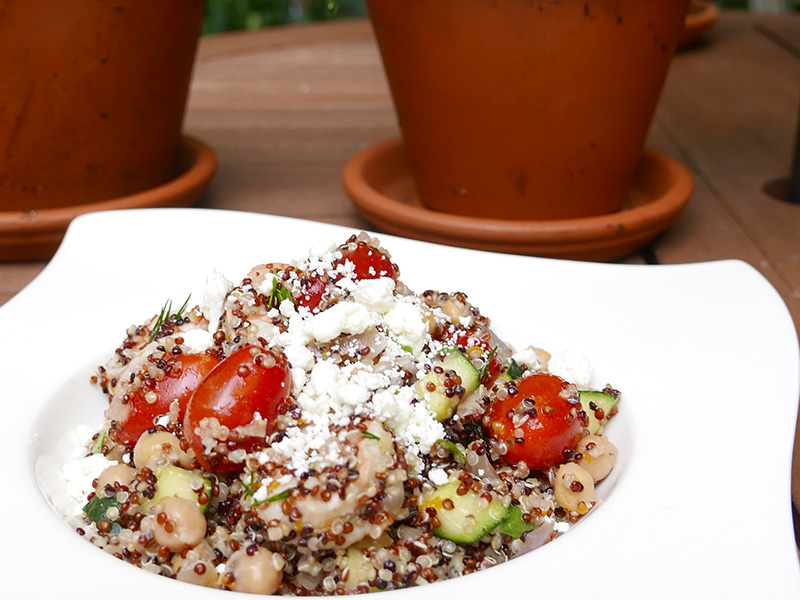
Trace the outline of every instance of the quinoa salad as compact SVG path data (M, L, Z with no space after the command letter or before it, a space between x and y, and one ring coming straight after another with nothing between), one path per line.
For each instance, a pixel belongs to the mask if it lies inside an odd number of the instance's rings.
M575 353L551 354L534 344L515 348L495 335L488 317L461 292L427 290L418 295L401 283L399 268L377 239L362 232L341 243L323 241L294 262L258 264L236 285L212 269L200 301L166 302L158 314L128 329L119 347L92 379L108 399L101 426L92 428L64 473L79 507L72 523L81 536L120 559L151 572L201 586L258 594L317 595L364 593L422 585L483 570L533 550L565 532L601 502L594 485L613 470L618 450L604 435L606 423L617 413L620 393L609 385L591 389L592 367Z

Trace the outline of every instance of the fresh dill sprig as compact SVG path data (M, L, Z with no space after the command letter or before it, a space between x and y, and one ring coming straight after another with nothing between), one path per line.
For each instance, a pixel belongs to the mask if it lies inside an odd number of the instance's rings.
M150 333L149 341L153 341L156 337L165 323L171 320L177 320L181 318L188 305L191 295L191 293L186 299L181 307L172 315L172 300L169 298L162 308Z

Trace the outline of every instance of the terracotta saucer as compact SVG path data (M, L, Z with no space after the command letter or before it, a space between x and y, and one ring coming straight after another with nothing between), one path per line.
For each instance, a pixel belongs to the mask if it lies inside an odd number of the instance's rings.
M692 0L684 22L684 27L678 43L678 49L685 49L693 46L704 32L711 28L719 16L721 11L715 3L709 0Z
M179 175L163 185L138 193L114 199L69 207L31 211L0 211L0 261L37 260L46 259L52 256L58 247L69 224L76 217L84 213L105 210L160 207L164 206L178 207L191 205L203 196L217 168L217 157L213 149L198 139L188 136L183 136L179 153Z
M602 261L618 258L640 248L673 223L690 198L693 190L693 180L686 168L673 158L653 150L645 150L631 186L627 203L621 211L606 215L578 219L542 221L493 220L436 212L422 206L417 196L401 139L393 139L378 144L352 157L343 170L343 185L361 215L386 233L455 246L502 252L561 258Z

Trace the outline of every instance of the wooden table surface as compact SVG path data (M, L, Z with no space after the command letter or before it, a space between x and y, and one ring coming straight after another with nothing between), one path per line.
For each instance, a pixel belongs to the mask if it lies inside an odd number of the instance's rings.
M184 129L211 145L219 155L219 169L208 194L198 206L273 213L373 230L357 213L339 183L343 166L354 153L400 133L369 22L360 20L288 27L202 38L199 50ZM646 144L674 156L689 168L697 184L693 198L676 223L648 248L621 262L683 263L728 258L742 259L761 271L784 298L800 330L800 206L777 200L764 191L767 184L789 176L800 109L800 16L724 12L699 46L676 55ZM0 304L6 301L30 281L46 263L0 263ZM800 505L800 454L796 450L793 483L795 501Z

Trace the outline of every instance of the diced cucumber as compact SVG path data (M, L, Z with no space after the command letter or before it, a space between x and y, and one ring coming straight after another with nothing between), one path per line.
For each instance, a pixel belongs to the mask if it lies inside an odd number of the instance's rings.
M468 357L458 350L454 350L446 355L443 361L443 367L447 370L453 370L461 379L461 385L465 391L465 396L473 393L480 386L480 374Z
M452 416L460 400L477 390L480 384L480 376L479 372L468 358L458 350L454 349L442 358L440 362L434 363L434 367L440 366L443 373L437 373L435 368L415 383L415 390L417 394L428 406L437 420L444 421ZM456 387L451 388L448 393L445 382L453 372L460 380L460 390Z
M432 530L438 536L460 544L471 544L477 542L488 532L496 527L508 517L509 510L496 498L488 502L478 494L469 489L463 496L457 493L460 484L459 480L451 480L427 495L421 504L422 508L434 508L440 525ZM452 503L451 509L444 506L447 500L448 506Z
M523 514L522 510L518 506L510 505L508 509L509 513L507 518L499 525L498 531L503 534L508 535L518 540L524 533L533 529L534 529L534 525L530 523L526 523L522 518Z
M207 479L202 477L195 471L191 471L172 465L168 465L157 475L156 490L153 498L140 503L140 509L145 513L149 512L150 508L155 505L162 499L168 497L180 497L198 503L202 512L206 511L209 502L199 503L199 493L192 489L193 485L196 489L198 479L202 480L202 489L207 497L211 498L211 482Z
M602 391L580 391L581 404L589 419L588 429L591 434L596 434L600 428L607 422L612 409L618 402L619 398L609 393Z
M345 558L346 564L349 570L347 579L345 583L345 589L350 591L355 590L361 583L367 583L376 577L376 570L358 547L350 546L346 552Z

